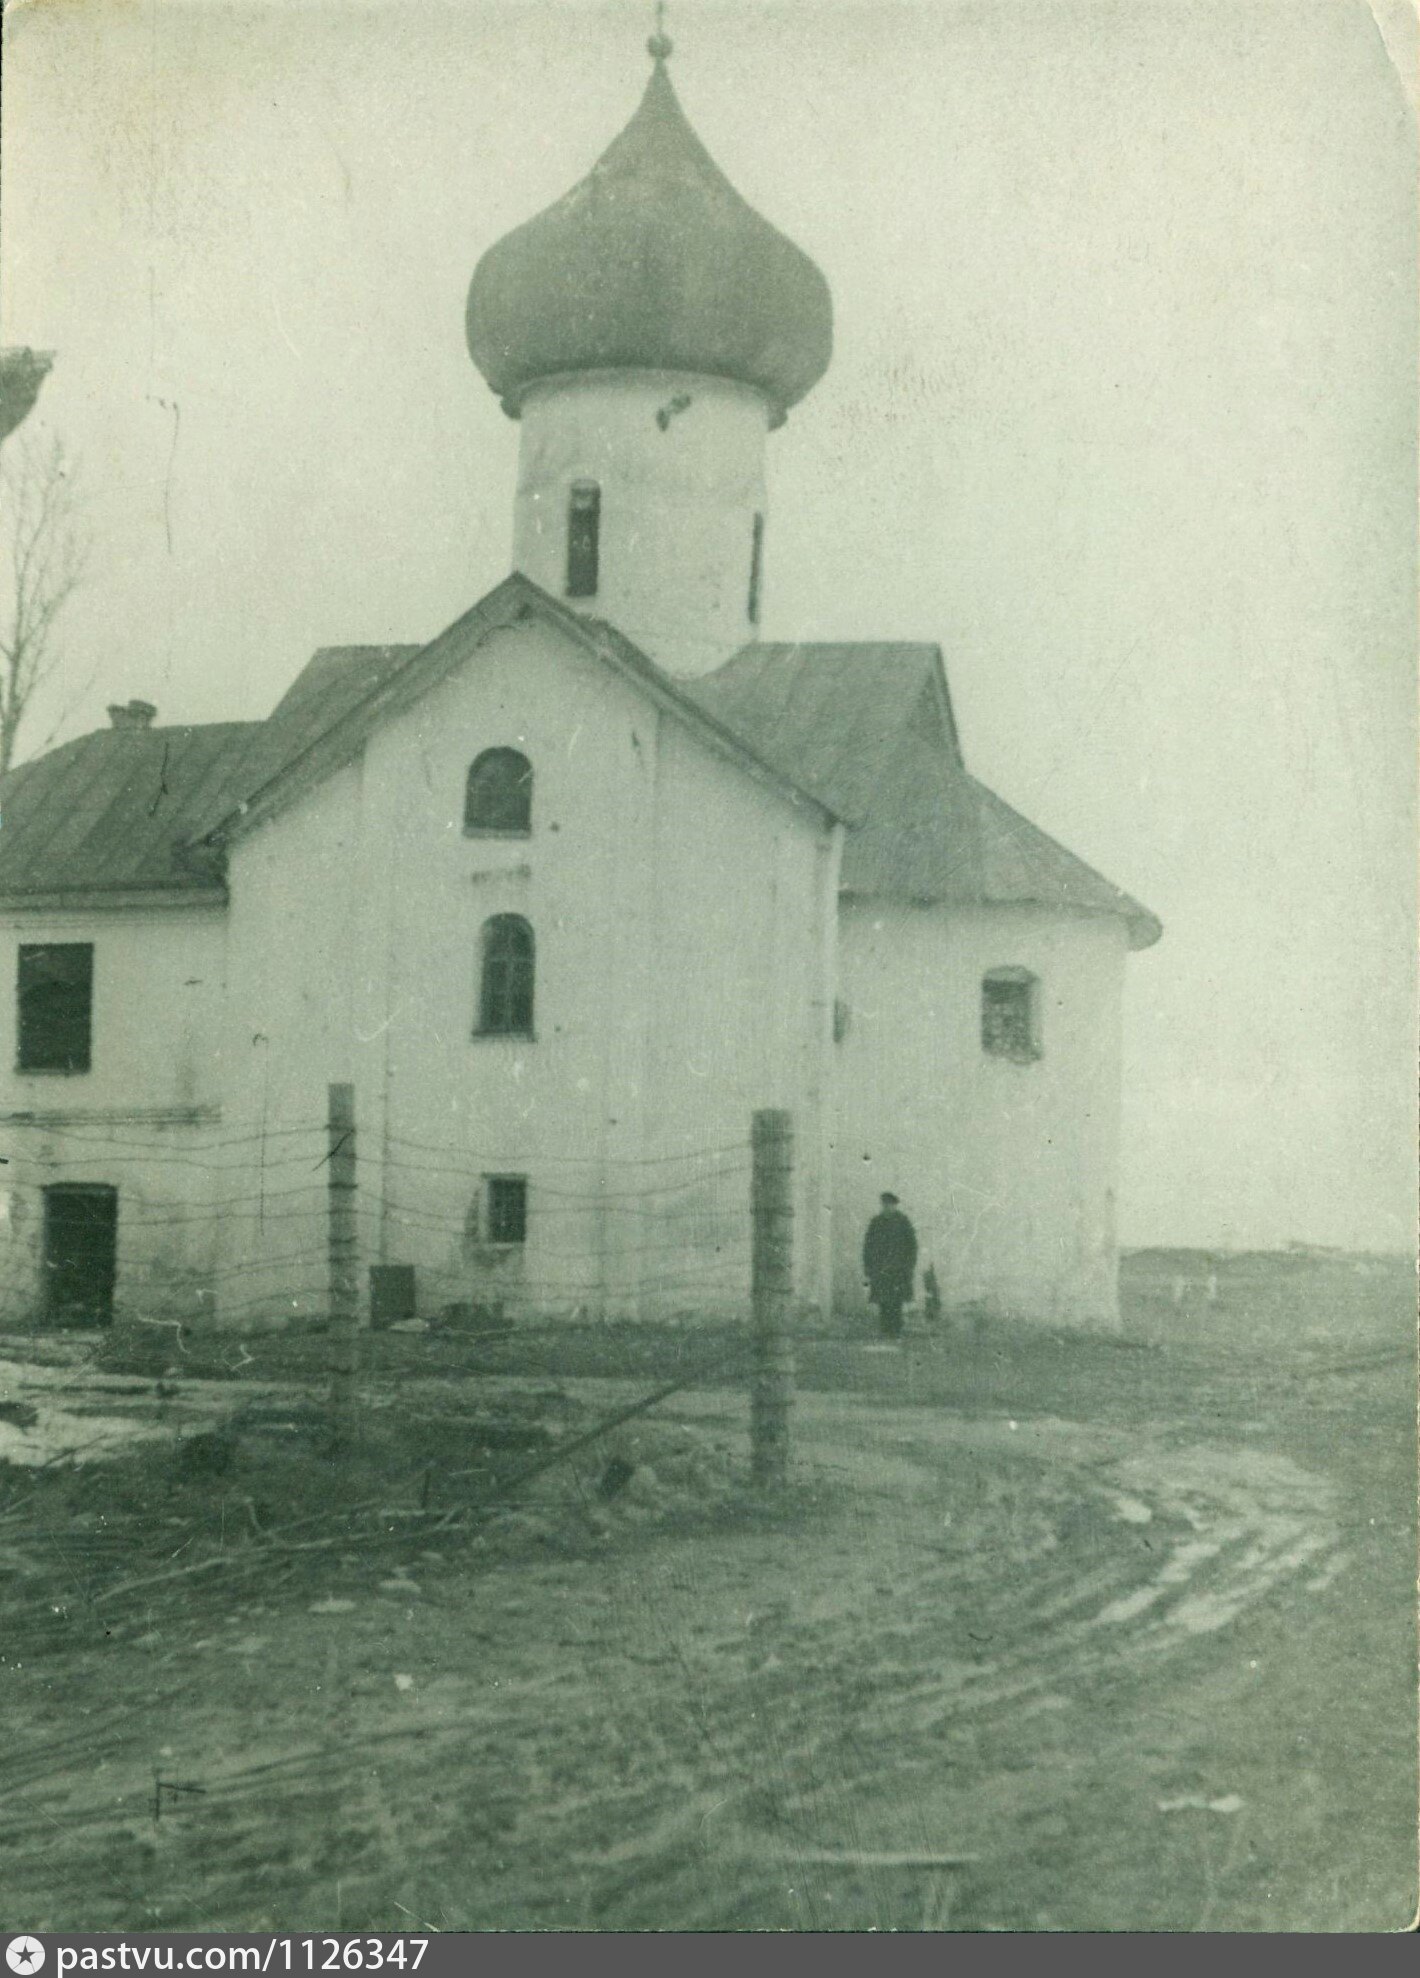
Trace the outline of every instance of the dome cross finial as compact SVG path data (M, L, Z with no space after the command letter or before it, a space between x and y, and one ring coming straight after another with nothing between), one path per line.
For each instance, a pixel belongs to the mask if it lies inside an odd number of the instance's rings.
M656 0L655 13L655 30L647 43L647 50L657 64L662 64L668 59L673 51L673 44L665 29L665 0Z

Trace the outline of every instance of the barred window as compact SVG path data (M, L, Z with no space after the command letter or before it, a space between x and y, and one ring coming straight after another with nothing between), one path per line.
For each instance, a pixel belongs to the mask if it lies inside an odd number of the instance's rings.
M533 1026L535 952L534 933L529 923L519 915L505 914L490 918L482 929L478 1032L485 1035L531 1035Z
M91 943L23 944L19 947L17 990L18 1012L17 1066L20 1071L88 1072L91 1064L92 1002L94 948Z
M486 750L475 759L468 772L465 795L464 831L475 834L492 833L526 836L530 831L533 775L531 762L517 750L502 747Z
M520 1245L526 1243L527 1227L527 1179L521 1176L498 1175L487 1178L487 1226L489 1243L496 1245Z
M981 1021L982 1047L986 1054L1023 1062L1032 1061L1041 1055L1039 1023L1039 981L1031 972L1019 966L1005 966L989 970L982 979Z

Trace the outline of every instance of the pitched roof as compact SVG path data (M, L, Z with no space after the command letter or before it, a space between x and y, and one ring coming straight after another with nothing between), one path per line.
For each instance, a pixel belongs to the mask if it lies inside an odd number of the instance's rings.
M222 886L221 853L201 842L219 822L419 647L372 646L319 649L267 721L99 730L13 769L0 794L0 896L21 897L76 891L184 893Z
M846 819L859 824L868 814L904 725L928 683L938 649L930 644L774 644L757 642L746 647L714 672L687 683L695 699L781 761L794 763L796 776Z
M12 770L0 790L0 895L20 898L80 891L175 893L208 890L221 885L220 861L188 848L245 786L263 723L227 723L187 727L111 728L81 737Z
M0 898L18 901L76 893L172 897L210 892L224 883L222 842L280 808L355 754L375 725L414 700L472 652L486 634L534 614L555 623L691 726L706 744L795 799L828 809L824 800L769 763L612 627L569 611L521 575L506 580L432 643L319 649L266 721L149 728L115 727L83 736L14 769L0 788Z
M975 778L967 777L977 802L986 897L994 903L1053 904L1085 913L1117 913L1130 923L1131 946L1141 948L1153 945L1162 935L1162 924L1149 909L1088 866Z
M697 698L855 826L844 845L843 890L919 901L1042 906L1074 912L1118 915L1127 920L1132 947L1151 946L1163 930L1154 915L1020 815L965 770L950 704L940 650L933 645L875 642L851 644L754 644L690 686Z
M0 896L21 898L70 892L189 893L223 885L221 850L202 843L220 822L297 757L420 648L406 645L318 649L267 721L148 728L122 727L96 731L12 770L0 794Z
M269 774L250 782L245 792L209 830L211 839L226 841L272 816L307 789L354 758L373 729L414 703L471 656L490 634L536 618L553 625L692 729L705 744L792 799L837 816L825 798L802 785L791 772L760 754L752 742L718 718L612 625L569 609L520 572L514 572L425 647L361 648L356 680L334 662L311 681L309 667L275 713Z
M423 649L416 644L329 647L317 649L266 722L274 763L290 759L379 686L398 668Z
M622 675L633 679L742 767L849 824L842 869L844 890L874 896L974 904L1032 905L1125 918L1135 948L1157 941L1161 925L1149 911L1066 850L965 771L938 647L903 643L751 645L710 676L675 682L610 625L575 614L519 575L506 580L430 645L321 648L265 722L100 730L14 769L0 790L0 897L15 900L79 892L165 897L212 892L223 884L222 840L277 810L357 753L367 733L458 665L488 632L534 614L560 625Z

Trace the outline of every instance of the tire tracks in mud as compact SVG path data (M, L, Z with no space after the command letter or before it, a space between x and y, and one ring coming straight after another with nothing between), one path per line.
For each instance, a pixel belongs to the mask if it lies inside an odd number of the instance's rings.
M939 1806L956 1799L969 1832L974 1730L1009 1716L1016 1732L1034 1711L1070 1709L1089 1685L1151 1671L1168 1654L1222 1630L1291 1577L1310 1570L1316 1587L1341 1568L1334 1487L1285 1459L1249 1449L1173 1445L1061 1423L917 1423L819 1407L817 1429L835 1415L833 1453L814 1452L820 1467L867 1497L911 1489L920 1520L944 1465L966 1446L1042 1472L1058 1505L1049 1535L1013 1549L1008 1562L938 1560L920 1538L905 1595L866 1637L854 1600L836 1630L812 1599L801 1619L787 1602L761 1637L759 1664L744 1674L740 1709L722 1708L721 1721L750 1723L722 1776L706 1785L673 1826L622 1844L623 1866L595 1893L591 1913L603 1925L674 1915L685 1928L725 1927L727 1885L750 1907L786 1876L765 1866L766 1842L788 1851L912 1844L931 1849L963 1840L912 1818L914 1782ZM975 1627L950 1629L965 1599ZM982 1645L964 1655L963 1633Z
M366 1888L370 1912L396 1928L393 1899L460 1928L532 1925L710 1928L784 1916L785 1861L802 1849L975 1844L994 1740L1043 1711L1069 1712L1098 1684L1158 1673L1171 1654L1216 1635L1291 1578L1334 1575L1343 1560L1334 1487L1277 1455L1047 1419L989 1420L803 1396L796 1414L800 1472L822 1484L822 1512L798 1531L653 1539L596 1562L498 1566L459 1596L479 1624L478 1648L441 1636L439 1699L389 1720L337 1719L270 1759L237 1748L205 1773L208 1796L185 1829L157 1836L173 1868L200 1856L201 1909L221 1927L252 1926L254 1887L278 1915L338 1865L347 1890ZM81 1810L69 1773L53 1811L101 1847L105 1813ZM724 1395L688 1398L685 1419L724 1419ZM272 1832L327 1837L273 1861ZM430 1806L447 1832L442 1862L428 1858ZM492 1689L471 1668L478 1662L508 1672ZM538 1894L535 1877L554 1878L559 1902ZM457 1625L447 1599L439 1626Z

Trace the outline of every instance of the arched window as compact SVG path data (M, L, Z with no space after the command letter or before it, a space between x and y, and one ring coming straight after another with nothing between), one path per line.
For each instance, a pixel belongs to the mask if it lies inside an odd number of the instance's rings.
M508 748L493 748L481 753L469 769L465 794L464 831L472 833L492 832L525 835L530 831L533 775L530 761L518 751Z
M489 918L482 928L478 1032L485 1035L531 1035L533 1027L535 955L534 933L529 923L519 915L505 914Z
M569 495L567 543L566 596L575 598L594 597L598 590L599 560L600 487L594 481L579 481L572 484Z
M1040 1058L1039 981L1028 969L1017 966L1002 966L987 971L982 980L981 1023L982 1046L984 1053L1025 1063Z

